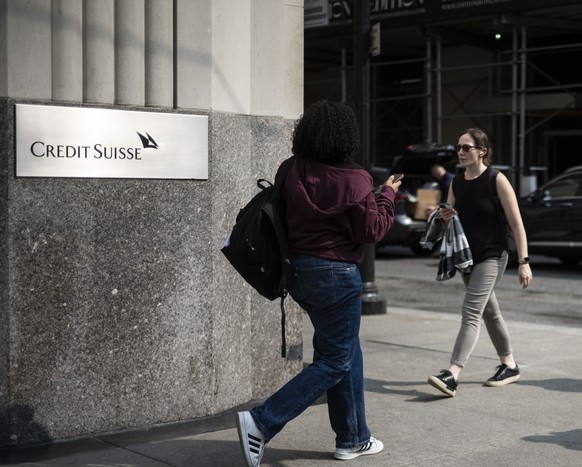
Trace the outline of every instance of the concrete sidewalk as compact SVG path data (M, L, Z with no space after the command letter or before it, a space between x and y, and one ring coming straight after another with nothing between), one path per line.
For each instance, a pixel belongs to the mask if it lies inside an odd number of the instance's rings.
M364 351L368 423L374 436L384 442L386 449L382 453L349 461L354 466L582 466L582 329L508 322L517 361L522 371L521 382L500 388L484 387L483 382L492 375L499 362L484 328L479 342L462 376L456 396L449 399L427 384L426 379L447 366L459 323L459 316L390 307L386 315L363 316L361 338ZM68 445L68 449L48 448L43 451L33 450L0 461L2 465L60 466L165 466L226 467L244 466L233 415L214 421L219 430L200 434L188 433L188 425L132 435L102 436ZM338 466L342 462L333 459L334 435L329 426L326 404L316 404L293 421L268 445L261 466L266 467ZM311 342L310 324L305 325L305 346ZM305 354L307 359L312 351L307 348Z

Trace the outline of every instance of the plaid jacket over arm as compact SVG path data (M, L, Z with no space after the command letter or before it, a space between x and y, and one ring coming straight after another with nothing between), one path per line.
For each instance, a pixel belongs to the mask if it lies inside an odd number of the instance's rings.
M436 281L442 281L447 280L453 277L458 269L463 273L467 273L471 272L473 261L468 242L458 215L455 215L447 225L441 246L439 265Z

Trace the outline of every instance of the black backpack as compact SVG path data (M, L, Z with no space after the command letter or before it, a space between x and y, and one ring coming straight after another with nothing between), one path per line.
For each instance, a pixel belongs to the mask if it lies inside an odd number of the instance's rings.
M249 203L240 210L236 218L236 222L221 251L232 265L246 281L264 297L270 300L281 299L282 357L286 357L285 320L284 300L287 295L292 279L292 272L289 258L285 217L285 208L283 199L279 191L290 168L294 161L294 156L283 162L275 177L275 185L264 179L257 180L257 186L262 190L252 198Z

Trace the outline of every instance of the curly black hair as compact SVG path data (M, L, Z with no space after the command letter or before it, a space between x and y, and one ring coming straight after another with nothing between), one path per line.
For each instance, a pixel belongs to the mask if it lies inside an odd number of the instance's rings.
M292 153L298 157L328 163L349 162L354 160L360 149L360 136L355 114L351 108L344 104L323 100L315 103L308 107L304 114L300 117L296 123L292 139Z

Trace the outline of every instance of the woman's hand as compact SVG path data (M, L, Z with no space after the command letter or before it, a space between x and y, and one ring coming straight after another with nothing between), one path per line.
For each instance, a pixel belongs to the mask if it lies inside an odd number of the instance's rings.
M402 179L401 177L398 181L394 182L394 176L391 175L385 183L384 185L392 188L394 191L396 193L401 185L402 181Z
M454 217L454 215L458 213L457 212L454 208L450 209L446 208L439 208L439 211L442 219L447 222Z
M518 276L519 282L523 289L527 288L533 282L533 277L531 269L529 263L519 264L518 269Z

